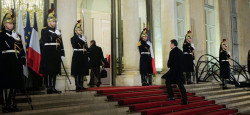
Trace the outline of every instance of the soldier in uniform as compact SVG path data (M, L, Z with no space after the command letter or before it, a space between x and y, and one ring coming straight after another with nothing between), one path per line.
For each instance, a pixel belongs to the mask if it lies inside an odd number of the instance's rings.
M183 55L184 53L183 60L183 72L185 72L186 78L187 85L188 84L192 84L191 77L191 72L194 72L194 46L195 45L191 44L192 40L191 35L191 31L189 30L186 35L185 38L185 40L183 44Z
M230 77L230 65L228 60L230 57L230 53L228 52L227 51L226 39L223 39L223 40L220 46L219 62L220 66L220 76L222 79L222 85L223 89L228 89L226 85L226 79L229 79Z
M43 49L41 54L40 73L47 77L47 92L48 94L57 93L61 93L61 91L57 91L55 88L56 82L56 76L60 73L61 67L61 62L64 57L64 49L60 31L55 28L56 26L56 19L54 16L54 9L50 9L49 12L47 19L48 26L43 28L41 32L41 37Z
M79 20L75 26L74 31L74 35L71 39L71 43L74 51L72 58L71 73L75 78L76 91L84 90L87 89L83 87L83 77L87 75L89 75L89 65L87 53L88 48L87 41L84 35L83 37L82 34L81 20Z
M151 74L153 73L152 62L152 60L150 52L150 45L146 42L148 42L148 39L147 28L144 28L141 34L139 42L138 41L137 45L139 49L140 57L140 70L142 86L145 86L152 85L152 78Z
M11 14L13 13L8 13L4 16L3 20L0 35L0 75L1 73L0 82L0 90L2 107L2 111L3 113L12 112L17 112L22 110L18 108L17 107L15 101L16 90L25 87L23 86L23 82L22 80L24 76L23 73L23 66L26 62L25 55L21 38L21 36L14 31L14 15Z

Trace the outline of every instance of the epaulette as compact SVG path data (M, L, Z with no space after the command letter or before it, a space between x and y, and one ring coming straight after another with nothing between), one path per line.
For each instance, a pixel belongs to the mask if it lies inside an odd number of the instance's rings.
M137 41L137 46L141 46L141 41L139 41L138 43Z
M186 43L183 44L186 45Z
M44 27L41 29L46 29L48 27Z
M1 33L3 31L1 30L0 30Z

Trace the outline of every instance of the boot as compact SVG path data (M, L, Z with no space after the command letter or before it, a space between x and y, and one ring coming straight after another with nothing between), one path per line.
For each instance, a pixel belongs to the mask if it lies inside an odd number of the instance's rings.
M227 84L226 79L223 79L222 86L223 91L224 90L229 89L226 84Z
M79 76L75 76L75 80L76 92L80 91L79 82Z
M47 94L53 94L52 85L52 77L48 75L47 78Z
M148 79L148 86L152 86L152 75L150 74L149 73L147 77Z
M52 78L52 82L53 84L52 85L52 89L53 93L57 93L58 94L62 93L62 92L55 89L56 83L56 78L55 74Z
M141 74L141 78L142 86L147 86L147 79L145 74Z
M79 76L80 85L80 89L83 90L87 90L87 88L84 88L83 84L84 86L84 76Z
M7 100L6 96L7 98L6 92L7 94L6 89L2 89L1 91L1 95L2 107L2 113L9 113L10 112L9 107L8 105L7 107Z
M15 89L11 89L10 93L9 97L10 95L10 103L9 110L12 112L19 112L23 110L19 108L18 109L15 101L16 91Z

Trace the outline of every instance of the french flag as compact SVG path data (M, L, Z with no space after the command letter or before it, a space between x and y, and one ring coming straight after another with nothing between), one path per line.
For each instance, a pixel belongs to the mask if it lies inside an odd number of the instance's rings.
M149 29L147 27L148 31L147 29L148 37L148 39L147 43L150 47L150 52L152 60L152 63L153 73L156 74L156 70L155 65L154 55L153 48L152 41Z
M38 74L38 75L42 76L43 75L39 73L40 64L41 56L40 47L39 40L37 23L36 18L36 13L34 13L34 27L33 27L30 41L28 53L27 60L28 67Z

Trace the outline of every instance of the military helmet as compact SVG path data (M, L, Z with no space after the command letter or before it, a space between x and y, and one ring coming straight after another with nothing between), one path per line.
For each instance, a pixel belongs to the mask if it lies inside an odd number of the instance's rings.
M74 28L74 31L81 30L82 30L81 22L81 18L80 20L78 20Z
M50 9L49 8L48 13L47 22L56 21L56 19L54 15L55 13L54 12L54 8Z

